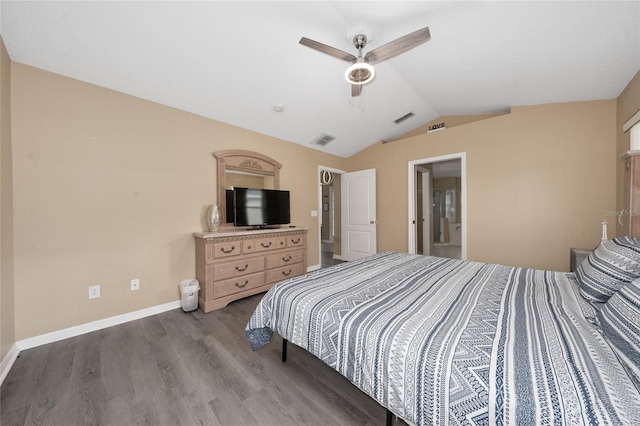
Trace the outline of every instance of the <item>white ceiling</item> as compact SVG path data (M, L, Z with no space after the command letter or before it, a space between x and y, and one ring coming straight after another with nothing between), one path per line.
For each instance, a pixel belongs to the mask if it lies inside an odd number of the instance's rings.
M583 1L527 2L518 1L470 2L453 1L259 2L82 1L0 1L1 33L12 60L259 132L346 158L382 139L392 139L440 116L500 112L519 105L616 98L640 68L640 1ZM349 37L363 30L371 39L363 53L424 26L430 27L431 41L376 65L376 79L363 88L363 96L352 98L344 74L348 63L298 44L303 36L357 55ZM322 148L311 141L322 132L337 138ZM392 121L411 111L416 116L398 125ZM285 106L282 112L273 111L275 103Z
M460 158L455 160L450 160L432 163L433 178L461 177L461 162Z

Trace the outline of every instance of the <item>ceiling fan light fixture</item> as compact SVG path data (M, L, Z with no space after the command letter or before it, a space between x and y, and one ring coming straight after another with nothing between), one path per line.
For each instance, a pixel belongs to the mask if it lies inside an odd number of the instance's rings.
M418 45L430 40L430 32L427 26L378 47L370 51L363 56L362 51L368 41L366 35L362 34L358 34L353 37L353 43L358 51L358 57L344 51L304 37L300 39L299 43L306 46L345 61L351 62L351 66L345 71L345 79L350 85L351 93L351 97L360 96L362 90L361 86L370 82L375 78L375 70L370 64L385 60L400 54Z
M375 69L369 64L360 60L362 59L360 57L359 60L348 68L345 73L345 78L349 84L362 85L368 83L372 81L375 75Z

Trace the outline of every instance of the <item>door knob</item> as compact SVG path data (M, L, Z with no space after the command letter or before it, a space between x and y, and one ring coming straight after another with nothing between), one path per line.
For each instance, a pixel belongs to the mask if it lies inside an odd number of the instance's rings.
M370 224L376 224L379 222L376 220L372 220L371 219Z

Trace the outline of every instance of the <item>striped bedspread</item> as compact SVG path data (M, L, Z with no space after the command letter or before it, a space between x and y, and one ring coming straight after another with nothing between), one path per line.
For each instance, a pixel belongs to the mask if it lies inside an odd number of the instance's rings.
M395 414L416 425L447 424L510 424L517 425L572 424L640 424L640 394L593 323L595 312L579 295L573 274L529 269L391 252L385 252L363 259L320 270L279 283L266 293L247 324L246 334L254 351L268 342L273 331L318 357Z

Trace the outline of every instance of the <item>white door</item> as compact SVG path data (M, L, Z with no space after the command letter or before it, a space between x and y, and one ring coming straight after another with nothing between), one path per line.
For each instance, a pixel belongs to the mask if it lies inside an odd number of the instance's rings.
M342 260L350 261L375 254L377 250L376 230L377 226L376 211L376 169L369 169L355 172L342 174L341 179L342 231Z

